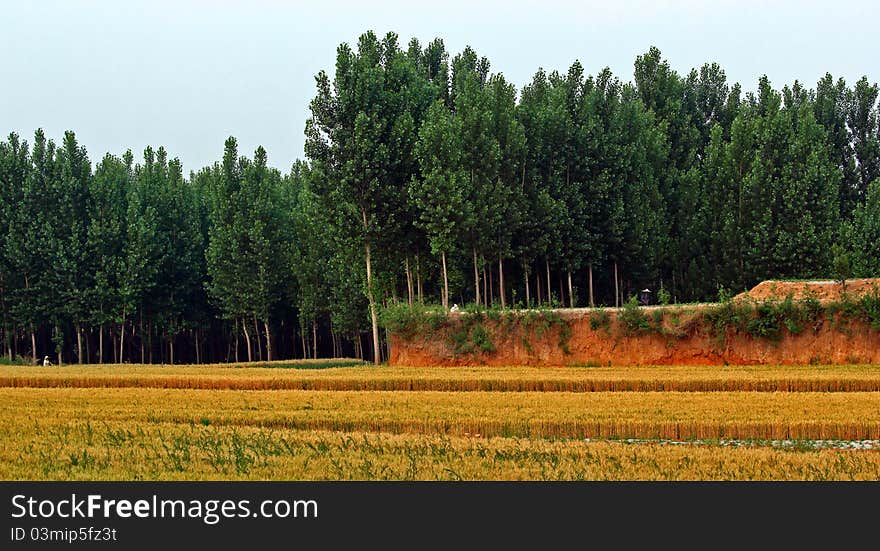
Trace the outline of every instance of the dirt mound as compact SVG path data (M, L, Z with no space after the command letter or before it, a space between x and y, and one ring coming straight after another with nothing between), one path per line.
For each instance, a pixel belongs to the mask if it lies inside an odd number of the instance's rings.
M738 299L750 298L755 300L784 299L791 293L795 300L803 299L812 296L820 300L839 300L844 290L840 282L832 280L793 281L766 280L754 287L747 293L741 293L733 298ZM869 279L855 279L846 281L845 290L850 296L859 296L872 291L875 287L880 288L880 278L873 278Z

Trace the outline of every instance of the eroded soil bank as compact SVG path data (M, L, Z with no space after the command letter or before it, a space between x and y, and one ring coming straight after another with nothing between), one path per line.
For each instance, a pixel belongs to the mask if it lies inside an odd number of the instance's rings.
M588 314L560 312L572 330L566 346L560 346L560 327L553 327L540 336L502 331L499 323L486 320L483 324L490 336L494 350L456 353L448 337L449 328L445 328L426 338L413 337L408 340L392 334L390 364L394 366L476 366L481 365L586 366L669 365L738 365L761 364L785 365L863 363L880 363L880 333L865 324L853 323L844 328L835 327L827 320L796 335L786 333L777 341L755 338L748 335L732 335L723 340L700 331L681 337L650 334L627 336L618 333L613 312L611 326L604 329L592 329Z
M565 309L561 310L449 314L440 322L422 324L413 330L391 335L391 366L627 366L650 365L735 365L880 364L880 279L847 280L846 287L835 281L765 281L726 304L700 304L632 309Z

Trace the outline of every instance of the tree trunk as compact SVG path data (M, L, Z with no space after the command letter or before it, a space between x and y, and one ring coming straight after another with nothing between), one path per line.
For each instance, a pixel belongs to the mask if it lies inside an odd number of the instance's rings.
M129 358L131 358L134 356L133 349L134 344L135 328L134 324L132 324L131 327L131 333L130 337L128 341L127 347Z
M572 271L568 270L567 276L569 299L570 309L575 307L573 291L571 272Z
M237 329L238 321L236 320L232 335L234 340L235 361L239 363L239 340L238 335L234 334Z
M77 341L77 363L81 365L83 363L82 342L82 335L81 326L78 322L76 325Z
M174 361L174 336L173 334L169 334L169 362L172 366L175 362Z
M475 283L475 301L478 306L481 301L480 287L480 283L478 265L477 253L476 248L473 248L473 259Z
M57 344L59 340L60 327L56 324L54 332L56 339L56 344L57 364L59 366L61 366L63 362L63 349L61 345Z
M560 298L559 303L560 301L560 307L564 308L565 302L565 294L564 290L563 279L561 271L560 270L559 277L559 282Z
M375 365L379 365L378 350L379 352L379 340L378 315L373 291L372 280L371 254L369 237L365 237L365 253L368 299L370 310L372 329L373 345L375 353L374 361ZM362 215L365 232L368 229L368 224L366 210L362 208Z
M306 340L305 337L305 331L303 327L300 335L301 339L303 352L303 359L305 359L308 357Z
M119 363L123 363L124 359L124 339L125 333L126 313L126 309L124 305L122 313L122 320L120 326L120 333L119 356Z
M673 271L672 274L672 284L673 304L677 303L676 296L676 284L675 271Z
M486 265L485 258L481 257L482 262L483 266L484 294L484 305L487 309L493 301L494 297L494 290L493 281L491 275L491 267L489 267L489 274L486 273ZM488 283L488 291L485 289Z
M33 324L31 324L31 332L32 356L32 360L35 365L37 362L36 341L35 336L35 328ZM29 290L29 280L27 275L24 276L25 282L25 288Z
M316 320L312 323L312 335L313 339L312 350L313 359L317 359L318 355L317 348L317 333L316 329L317 325Z
M417 284L418 300L420 304L423 304L423 292L421 276L420 267L419 255L415 255L416 265L416 274Z
M592 263L588 263L588 268L589 304L590 308L595 307L594 299L593 280L593 276Z
M114 364L119 363L117 353L122 351L117 346L117 336L112 325L110 330L112 338L113 362Z
M143 312L143 308L141 308L140 319L140 340L141 364L145 363L145 348L144 329Z
M412 305L414 301L414 295L412 275L411 273L408 254L405 258L405 268L407 284L408 298L408 304Z
M255 335L257 343L257 360L262 362L262 340L259 334L259 328L257 319L256 314L253 319L254 323L255 331Z
M442 264L443 280L444 284L442 296L442 304L445 310L449 308L449 297L448 282L447 271L446 256L445 251L441 253Z
M545 258L546 278L547 285L546 289L547 301L549 303L553 302L552 301L551 285L550 272L549 263L549 259Z
M201 364L200 355L200 351L199 332L197 328L194 332L195 352L196 364Z
M250 337L247 329L247 325L242 317L242 326L246 342L247 354L247 361L252 363L253 359L252 354L252 349Z
M536 273L536 304L538 305L542 304L543 297L542 296L541 277L540 273Z
M619 307L620 305L619 285L618 274L618 265L615 259L613 266L614 273L615 295L615 307Z
M270 326L268 320L264 320L264 326L266 334L266 349L267 361L272 361L272 354L271 339Z
M502 309L506 308L506 304L505 289L503 271L503 262L501 254L499 253L498 261L499 275L499 293L501 304Z
M524 261L523 264L523 269L525 288L526 308L530 308L530 288L529 275L527 267Z
M99 364L103 364L103 334L104 336L103 328L103 324L99 324L99 345L98 350Z

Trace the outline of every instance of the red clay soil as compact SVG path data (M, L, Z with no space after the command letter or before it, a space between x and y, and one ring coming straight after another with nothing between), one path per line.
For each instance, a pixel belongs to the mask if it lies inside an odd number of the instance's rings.
M791 293L796 301L811 296L820 300L827 301L839 300L844 291L844 287L837 281L829 280L801 281L787 281L767 280L754 287L747 293L742 293L733 298L738 299L750 298L755 300L782 299ZM880 278L846 280L845 285L845 292L852 296L859 296L873 291L875 287L880 288Z

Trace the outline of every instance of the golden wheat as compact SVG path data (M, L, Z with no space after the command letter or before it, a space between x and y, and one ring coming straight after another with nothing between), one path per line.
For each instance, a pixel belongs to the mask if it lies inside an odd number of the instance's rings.
M848 392L880 392L880 366L830 366L774 367L770 366L581 368L487 367L469 368L433 368L347 367L320 369L246 368L211 366L66 366L59 368L0 366L0 387L70 388L156 388L238 390L344 390L561 392L670 391Z
M665 393L661 392L593 393L398 392L376 391L249 391L150 389L28 389L0 388L0 414L4 419L21 416L32 419L53 418L132 423L153 422L199 423L323 430L434 434L465 434L549 438L646 438L695 439L713 438L880 439L880 396L876 393L774 393L717 392Z
M63 419L38 421L20 418L0 429L0 478L24 480L210 480L222 479L279 480L642 480L877 480L880 476L880 453L867 451L788 451L766 448L725 448L701 445L683 446L505 438L478 439L437 435L397 435L348 432L303 431L246 427L224 427L162 423L93 423Z

